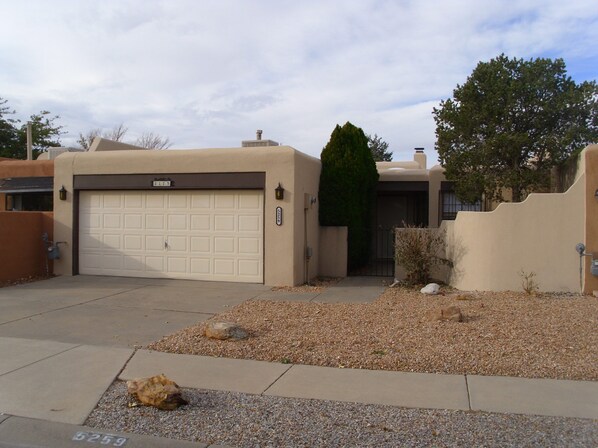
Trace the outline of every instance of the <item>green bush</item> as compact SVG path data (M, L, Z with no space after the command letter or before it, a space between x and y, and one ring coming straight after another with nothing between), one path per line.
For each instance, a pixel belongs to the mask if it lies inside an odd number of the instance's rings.
M371 205L375 197L375 190L378 179L377 169L368 145L368 140L362 130L348 122L342 127L337 125L331 135L330 140L322 151L321 156L322 168L319 189L319 220L321 225L328 226L348 226L348 269L361 266L367 261L371 229Z
M452 266L451 262L441 256L445 245L445 232L438 229L425 228L409 225L405 225L405 227L396 232L395 247L395 256L397 263L406 270L406 281L411 284L427 284L430 279L430 272L433 266L441 264Z

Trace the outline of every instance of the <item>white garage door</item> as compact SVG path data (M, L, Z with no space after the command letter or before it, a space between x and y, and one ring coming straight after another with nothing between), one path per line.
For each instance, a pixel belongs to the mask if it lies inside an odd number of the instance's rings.
M223 191L81 191L79 205L79 270L81 274L191 279L263 283L263 192L232 190Z

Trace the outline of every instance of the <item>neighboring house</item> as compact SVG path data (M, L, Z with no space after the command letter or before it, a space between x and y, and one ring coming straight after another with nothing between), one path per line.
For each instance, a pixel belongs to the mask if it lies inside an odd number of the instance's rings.
M54 162L50 160L43 161L18 160L2 158L0 162L0 211L53 211L53 184Z

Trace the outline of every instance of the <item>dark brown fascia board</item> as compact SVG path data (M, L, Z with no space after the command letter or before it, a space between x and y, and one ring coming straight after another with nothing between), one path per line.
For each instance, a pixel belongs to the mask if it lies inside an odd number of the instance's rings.
M86 175L74 175L74 190L169 190L192 189L265 189L265 172L240 172L238 173L171 173L149 174L108 174ZM154 187L153 182L157 180L170 180L170 186Z

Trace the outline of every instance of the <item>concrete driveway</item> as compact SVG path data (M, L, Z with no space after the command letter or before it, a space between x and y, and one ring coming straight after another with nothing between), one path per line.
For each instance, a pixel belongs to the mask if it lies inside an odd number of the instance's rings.
M6 337L49 340L75 344L84 344L121 347L132 347L147 344L180 329L204 320L244 301L256 297L271 289L265 285L177 280L105 277L96 276L76 276L72 277L61 277L0 289L0 337Z

